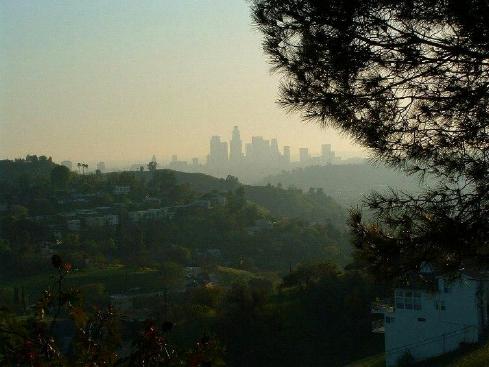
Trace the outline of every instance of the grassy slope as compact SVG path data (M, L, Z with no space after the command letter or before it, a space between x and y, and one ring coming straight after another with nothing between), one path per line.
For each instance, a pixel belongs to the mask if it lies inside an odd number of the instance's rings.
M482 347L476 350L462 356L458 358L454 361L446 365L448 367L481 367L489 365L489 344L487 344Z
M115 266L105 269L89 269L71 273L66 279L66 286L82 287L97 284L102 284L108 293L118 293L133 288L140 288L141 292L149 291L161 290L162 286L161 276L158 271L152 270L142 270L119 266ZM24 289L30 300L38 299L42 290L47 289L53 282L52 275L42 275L19 279L14 282L0 282L0 288L11 289L14 287L24 288Z
M383 354L379 355L368 357L353 363L346 366L344 367L385 367L385 362Z
M416 364L416 367L485 367L489 366L489 343L478 347L467 347L467 349L462 350L452 353L420 363ZM384 367L385 363L383 355L378 355L363 359L347 366L348 367Z
M102 285L106 292L110 294L125 292L132 289L137 289L137 292L147 292L162 291L164 284L160 272L152 269L146 269L142 270L123 266L112 266L105 269L90 269L78 271L70 273L65 282L66 286L72 286L80 288L88 287L96 285ZM42 291L48 288L53 282L54 271L51 275L47 274L43 275L21 278L15 281L8 281L0 282L0 292L2 289L12 291L14 287L23 288L30 301L38 299ZM228 287L234 283L245 283L252 279L266 278L273 282L279 282L276 274L261 273L257 274L242 270L226 267L218 266L216 270L217 275L221 284Z

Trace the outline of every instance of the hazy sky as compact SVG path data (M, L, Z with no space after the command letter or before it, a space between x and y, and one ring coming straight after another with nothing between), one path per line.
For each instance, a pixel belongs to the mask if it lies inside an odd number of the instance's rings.
M312 152L319 151L321 143L331 143L337 151L348 151L350 156L360 150L333 131L302 123L298 115L288 115L276 105L278 77L270 74L266 57L261 48L261 36L252 24L248 3L244 0L144 0L132 1L110 0L57 1L35 0L0 0L0 158L13 158L32 153L50 155L56 160L148 161L154 153L160 161L178 152L179 158L203 157L207 154L209 137L217 134L229 140L233 125L239 125L244 141L255 135L278 138L280 145L291 145L294 153L300 146L309 146Z

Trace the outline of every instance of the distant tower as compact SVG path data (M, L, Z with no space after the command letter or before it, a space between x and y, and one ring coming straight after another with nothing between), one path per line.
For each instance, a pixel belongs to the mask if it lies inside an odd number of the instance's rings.
M328 164L332 163L332 159L333 157L331 148L331 144L323 144L321 147L321 157L322 163L327 164Z
M270 144L269 140L265 140L260 136L253 136L251 144L249 154L250 152L250 161L256 164L262 164L266 163L270 161Z
M310 159L309 154L308 148L300 148L299 151L300 161L301 163L305 163Z
M192 165L194 166L198 166L199 164L199 159L197 158L192 158Z
M97 170L101 172L102 173L106 171L106 167L104 162L98 162L97 165Z
M251 158L252 154L252 144L250 143L246 143L245 146L245 156L248 161Z
M155 155L153 155L151 161L152 162L157 163L157 161Z
M61 166L62 165L66 167L70 170L71 170L73 165L71 161L66 160L66 161L61 162Z
M218 167L226 165L228 160L228 146L227 142L221 142L220 136L212 136L210 143L210 153L208 157L208 164L211 166Z
M234 126L234 128L232 134L232 138L230 142L230 155L229 160L233 163L237 163L241 161L242 159L242 141L240 137L240 133L238 127L239 126Z
M290 163L291 158L290 155L290 146L284 146L283 149L283 154L285 162Z
M271 140L270 149L270 151L272 159L279 159L281 155L279 151L277 139L275 138Z
M178 156L176 155L172 155L172 162L176 162L178 160Z
M226 164L228 162L229 156L228 143L226 142L221 142L220 150L219 153L220 161L224 164Z

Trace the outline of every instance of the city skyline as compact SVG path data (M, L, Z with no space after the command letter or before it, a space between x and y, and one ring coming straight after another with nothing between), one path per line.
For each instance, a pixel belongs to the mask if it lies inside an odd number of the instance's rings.
M156 161L159 168L186 169L198 167L235 167L245 162L254 163L260 162L260 156L267 155L276 156L270 162L276 164L282 169L294 168L294 166L287 167L283 162L307 165L333 163L344 163L355 162L365 158L367 156L353 152L345 155L342 151L333 150L334 146L326 141L318 146L293 146L286 144L280 144L277 138L258 135L252 133L246 134L251 138L247 141L241 138L241 131L236 124L228 134L214 135L208 138L208 153L200 156L183 156L178 152L174 152L169 156L162 156L157 152L143 160L123 162L113 162L101 159L90 161L90 172L98 169L103 172L122 170L133 170L142 166L147 170L147 162ZM76 171L76 163L80 160L65 159L57 161ZM326 162L324 157L332 152L331 158ZM211 169L208 173L213 173Z
M273 136L291 146L318 146L326 139L343 151L361 151L332 129L322 129L318 125L302 123L300 116L288 114L276 104L279 75L271 76L269 66L260 45L262 38L253 25L247 1L204 0L197 2L162 2L122 3L110 0L102 4L90 2L64 3L33 1L12 2L0 1L0 45L4 51L0 63L0 157L13 159L31 154L52 156L54 160L123 162L145 161L153 154L166 159L176 152L187 159L206 156L208 135L224 135L230 125L243 126L242 139L248 141L251 137L245 130L264 136Z

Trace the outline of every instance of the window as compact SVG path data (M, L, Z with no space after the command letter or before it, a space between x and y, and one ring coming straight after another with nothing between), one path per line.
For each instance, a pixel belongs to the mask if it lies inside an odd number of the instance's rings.
M395 290L396 301L395 299L396 309L418 310L417 311L422 309L421 302L421 292L417 291L409 291Z
M385 320L387 324L388 323L392 323L396 320L395 319L394 317L389 317L387 316Z
M418 320L417 318L418 322L426 322L426 318L418 318Z

